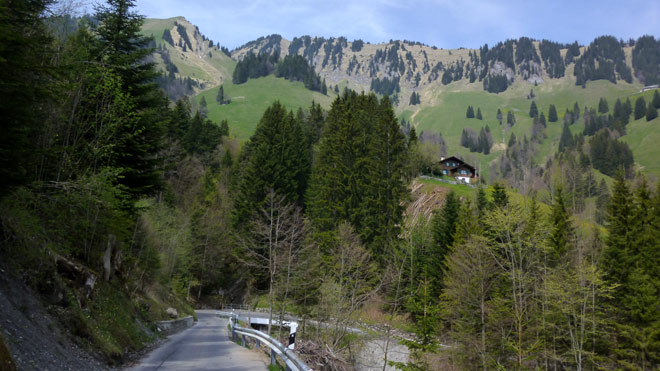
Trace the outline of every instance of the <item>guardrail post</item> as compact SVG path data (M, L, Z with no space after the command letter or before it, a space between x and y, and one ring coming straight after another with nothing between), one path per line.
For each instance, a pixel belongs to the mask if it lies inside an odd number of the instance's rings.
M276 354L274 350L272 348L271 351L270 357L271 361L271 365L277 364L276 363Z
M260 349L260 340L258 339L256 339L256 348L259 349Z
M246 345L246 341L244 333L242 336L242 346L245 347Z

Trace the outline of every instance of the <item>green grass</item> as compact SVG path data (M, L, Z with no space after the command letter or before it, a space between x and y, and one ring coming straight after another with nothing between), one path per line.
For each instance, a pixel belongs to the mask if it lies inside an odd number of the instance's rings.
M642 167L645 172L656 176L660 176L660 117L647 122L645 117L638 120L631 121L626 128L627 134L620 139L628 144L633 152L635 163ZM641 94L637 94L634 98L643 96L647 103L652 100L653 95L653 91L649 91ZM634 107L635 100L631 98Z
M481 84L477 82L470 84L465 80L445 86L432 92L432 105L423 107L411 115L408 110L401 112L399 117L412 118L418 132L428 130L441 132L447 144L449 155L458 154L472 164L479 166L483 175L488 177L490 164L497 159L504 149L512 131L518 138L529 137L533 121L528 114L531 100L527 99L530 89L534 89L536 103L540 112L545 112L546 118L550 103L556 105L560 120L554 123L548 122L546 132L547 137L538 148L537 162L545 162L545 157L555 152L563 124L563 116L567 108L572 108L576 100L583 111L584 106L595 107L602 96L609 100L611 108L618 97L624 99L637 93L641 85L623 83L613 84L608 81L600 81L588 82L586 89L575 85L572 76L564 79L551 80L537 86L521 81L517 81L503 93L495 94L483 91ZM460 146L460 139L463 128L468 127L478 132L485 125L489 125L495 145L489 155L474 153ZM509 109L516 115L516 123L509 131L499 124L495 116L498 108L502 110L504 122ZM484 120L467 119L465 115L468 104L481 109ZM571 128L576 132L582 130L581 120Z
M295 113L301 107L305 109L310 107L313 100L321 104L325 109L329 109L334 93L329 92L327 96L306 89L302 82L293 82L270 75L265 77L248 80L245 84L236 85L228 81L223 84L225 96L231 98L231 103L227 105L220 105L215 101L219 87L214 88L201 93L194 98L199 102L203 96L207 101L209 112L208 117L217 123L225 119L229 120L230 134L240 140L247 140L253 133L264 112L275 100L279 100L282 104Z

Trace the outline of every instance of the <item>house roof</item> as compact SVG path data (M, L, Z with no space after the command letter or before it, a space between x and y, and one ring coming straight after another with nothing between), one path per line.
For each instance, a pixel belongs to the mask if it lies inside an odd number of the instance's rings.
M444 163L450 160L458 163L458 165L451 167L446 167L446 168L451 170L455 170L461 167L466 167L471 170L472 174L476 173L475 168L459 158L455 157L456 156L452 156L450 157L444 158L439 162Z

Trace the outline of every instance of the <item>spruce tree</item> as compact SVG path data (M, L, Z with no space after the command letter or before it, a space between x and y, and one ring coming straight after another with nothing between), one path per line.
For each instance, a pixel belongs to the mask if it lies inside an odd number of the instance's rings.
M646 102L643 97L639 97L636 101L635 103L634 118L636 120L640 119L646 115L646 110L647 106Z
M615 182L612 191L610 202L607 208L607 227L609 232L603 258L603 267L606 273L608 280L613 283L619 283L626 282L630 271L630 255L632 248L633 237L631 232L633 207L631 193L625 179L622 171L617 171L615 175Z
M534 100L531 104L530 107L529 116L533 118L537 118L539 114L537 106Z
M207 102L205 98L206 97L202 97L199 104L198 111L201 117L206 118L208 115L208 109Z
M459 211L461 207L460 201L456 193L452 191L445 197L445 202L442 208L434 213L431 223L431 231L433 239L433 245L431 249L432 265L433 292L434 296L439 297L441 293L441 284L445 266L445 260L449 253L454 242L454 238Z
M512 111L508 111L507 116L507 124L511 126L513 126L514 125L516 121L515 120L515 116Z
M646 121L650 121L658 117L658 113L656 108L654 107L653 102L649 102L646 112Z
M551 260L555 265L560 262L563 257L569 251L569 247L573 244L575 231L565 204L562 187L560 185L556 190L554 195L550 220L552 228L550 235L549 241L551 249L552 249Z
M564 124L560 138L558 151L561 153L570 148L574 145L573 140L573 136L571 132L567 123L564 123Z
M408 143L409 147L410 147L417 143L418 139L418 138L415 127L414 126L410 128Z
M474 110L472 106L468 106L466 113L466 118L474 118L475 116Z
M272 190L278 195L285 198L286 202L302 205L304 195L306 191L310 169L310 155L306 148L304 136L299 122L293 116L291 112L287 113L285 108L279 101L275 101L264 113L253 135L245 146L241 161L242 173L240 178L233 217L236 226L245 227L250 215L261 207L268 192Z
M38 165L37 134L48 119L46 111L41 107L46 107L53 99L50 88L52 71L48 66L55 53L52 47L53 41L47 26L42 17L47 13L46 8L52 2L43 0L33 1L4 1L0 7L0 72L0 126L2 133L0 137L0 190L2 194L9 187L27 183L35 178L34 170Z
M479 120L483 120L483 118L480 108L477 109L476 118Z
M503 116L503 115L499 107L497 111L496 117L499 122L500 126L502 124Z
M216 97L216 102L217 100L218 104L225 104L224 91L223 85L220 85L219 90L218 88L218 93Z
M123 170L119 182L136 197L147 194L152 194L162 186L162 159L155 154L161 149L166 119L167 103L153 81L158 75L154 64L146 61L152 50L149 46L153 39L141 35L144 17L132 11L136 3L132 0L107 0L107 5L97 7L95 15L98 23L93 30L99 42L95 44L98 62L108 66L120 79L120 94L130 95L133 111L137 113L132 120L127 120L116 133L117 145L113 150L117 155L112 166Z
M550 104L549 108L548 117L548 121L550 122L554 122L558 121L558 117L556 108L554 104Z
M542 126L547 127L547 124L545 116L543 112L540 113L539 122Z
M580 108L577 101L574 104L573 110L574 120L575 121L579 120L580 116Z
M502 208L508 205L508 201L509 202L505 187L502 183L497 182L493 186L493 191L492 196L493 200L493 204L495 207Z
M656 89L654 92L654 93L652 101L653 107L656 109L660 109L660 94L658 90Z
M601 113L607 113L609 110L608 102L604 98L600 98L598 108L598 112Z
M386 97L379 102L374 94L367 95L347 91L335 100L327 117L319 145L308 196L309 213L318 235L329 237L341 222L347 221L353 226L365 244L373 251L378 253L391 244L398 234L402 218L402 203L407 192L404 176L407 154L406 143L389 101ZM322 238L321 244L330 243L330 239Z

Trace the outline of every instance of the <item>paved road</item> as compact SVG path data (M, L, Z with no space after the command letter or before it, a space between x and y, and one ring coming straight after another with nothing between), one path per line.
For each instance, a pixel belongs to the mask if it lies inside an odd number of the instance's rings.
M229 320L216 317L214 311L197 311L198 322L194 326L175 335L171 336L167 342L147 355L135 365L127 370L136 371L195 370L233 370L238 371L267 370L268 358L256 352L245 349L229 340L227 326Z

